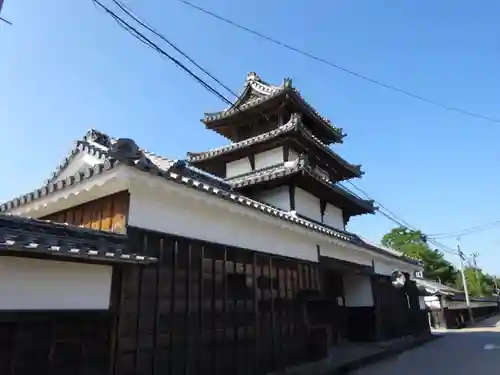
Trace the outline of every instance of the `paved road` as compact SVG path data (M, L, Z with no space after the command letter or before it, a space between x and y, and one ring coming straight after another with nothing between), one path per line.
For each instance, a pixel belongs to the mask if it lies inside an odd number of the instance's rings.
M441 375L445 374L462 375L487 375L500 374L500 316L479 323L475 328L444 332L439 332L443 337L415 349L405 352L398 357L363 368L352 374L359 375Z

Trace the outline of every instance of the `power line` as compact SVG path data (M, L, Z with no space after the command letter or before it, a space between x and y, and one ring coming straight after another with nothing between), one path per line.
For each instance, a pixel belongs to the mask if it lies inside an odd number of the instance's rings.
M108 14L123 28L138 40L147 46L155 50L163 56L167 58L180 68L190 75L193 79L203 86L207 90L218 97L222 100L230 105L233 105L229 100L208 84L179 61L167 53L162 49L125 21L108 8L101 3L97 0L92 0L95 4L105 11Z
M490 223L455 231L439 233L430 235L434 238L438 238L442 239L446 238L459 236L461 237L473 234L492 229L497 226L500 225L500 221L495 221Z
M376 212L380 214L394 223L399 226L405 228L415 231L420 231L427 241L436 246L442 251L451 255L459 255L458 253L449 247L439 242L432 237L426 234L402 218L384 205L379 201L370 196L367 192L360 188L350 181L345 181L363 194L367 198L372 200L379 206Z
M347 68L308 52L283 42L243 25L215 13L207 9L185 0L176 0L182 3L205 14L224 22L239 29L252 34L260 38L284 48L334 68L355 77L406 96L441 108L446 110L455 112L472 117L495 123L500 123L500 119L478 113L472 112L468 110L443 103L434 100L381 81L370 77Z
M183 64L174 58L146 37L136 29L97 0L92 1L111 16L118 24L142 43L155 50L163 56L166 57L187 73L211 93L215 95L232 106L233 104L215 89L190 70ZM174 45L159 33L138 18L132 14L132 12L117 0L112 1L130 17L166 42L180 53L201 70L205 72L218 83L225 87L217 78L206 71L190 57ZM398 225L404 227L416 230L416 228L404 220L400 218L383 204L373 199L363 190L357 187L354 183L347 181L352 186L379 205L378 212ZM450 254L457 255L457 254L444 245L440 244L436 241L431 242L442 248ZM379 209L382 208L390 214ZM343 187L349 191L344 185ZM351 193L356 194L351 191Z
M165 36L161 34L149 24L143 20L138 16L132 12L133 11L119 0L112 0L119 8L135 21L171 46L175 50L183 56L190 62L208 76L230 93L237 98L238 96L234 91L201 66L188 55L179 48L172 42L165 37Z

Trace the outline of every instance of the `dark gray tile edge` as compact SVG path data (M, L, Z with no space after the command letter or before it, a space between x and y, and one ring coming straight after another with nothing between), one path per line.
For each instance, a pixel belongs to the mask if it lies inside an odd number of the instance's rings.
M108 157L103 163L78 174L57 182L53 182L41 188L0 205L0 213L6 212L37 200L61 190L72 187L96 176L111 170L120 164L126 165L162 178L172 181L243 206L248 207L274 217L296 224L313 231L359 246L370 249L374 248L362 242L353 242L352 238L342 233L305 220L273 207L251 199L236 193L207 184L186 176L182 174L182 166L178 171L175 163L167 170L162 170L145 157L135 158L124 158L120 160ZM402 257L401 258L394 256L400 260L410 263L414 265L415 262ZM389 253L385 252L383 254L391 257Z
M207 151L198 153L192 152L188 152L189 161L197 161L204 160L236 150L255 144L272 139L282 134L285 134L294 130L295 130L295 124L288 122L288 123L268 132L249 138L239 142L235 142L228 145L223 146L211 149Z
M75 258L81 260L89 259L112 263L127 263L148 264L157 263L157 258L137 254L125 253L116 250L102 249L91 249L78 247L58 246L48 246L35 242L25 243L21 241L7 240L3 240L0 236L0 255L4 252L9 252L9 255L20 256L24 256L28 253L35 255L47 255L53 257L60 257L62 261L66 258Z
M235 188L239 188L282 177L295 174L300 172L305 173L316 180L326 185L331 188L333 192L342 195L365 208L370 213L375 212L374 201L370 200L365 200L347 191L316 173L313 169L306 165L304 165L288 166L284 163L280 163L276 165L264 168L227 179Z
M125 242L126 238L126 234L117 233L113 232L94 229L81 226L74 225L67 223L56 222L48 220L38 219L6 213L0 213L0 227L5 225L5 221L8 221L9 223L21 225L37 225L41 227L48 226L55 229L62 229L70 231L74 231L79 233L105 237L106 238L114 240L122 240Z
M108 262L136 263L147 264L157 262L156 258L127 251L127 235L76 226L67 224L10 215L0 214L0 255L13 255L17 256L44 255L54 256L62 258L77 258L81 260L87 259Z
M84 152L88 154L104 161L107 155L107 152L97 147L92 145L88 142L83 140L79 140L75 142L75 146L71 150L68 155L60 164L48 179L43 183L46 185L52 182L59 177L59 176L64 170L75 158L80 152Z
M276 97L284 94L288 94L296 97L310 113L316 117L324 126L329 128L336 133L338 142L342 140L345 136L343 129L334 127L331 121L322 115L301 95L299 90L292 86L292 81L290 78L286 78L281 86L274 86L267 83L262 80L254 73L252 72L248 74L245 85L245 89L240 97L248 93L247 87L261 93L262 97L252 101L243 104L239 106L233 106L228 109L222 111L211 113L205 113L204 117L202 121L206 124L219 120L227 118L241 111L256 107L262 103L266 102Z
M69 176L62 180L55 182L51 182L42 187L31 192L15 198L0 205L0 213L9 211L13 209L35 201L61 190L74 186L97 175L99 175L114 168L119 162L115 160L104 160L103 164L98 164L93 167L88 169L73 176Z

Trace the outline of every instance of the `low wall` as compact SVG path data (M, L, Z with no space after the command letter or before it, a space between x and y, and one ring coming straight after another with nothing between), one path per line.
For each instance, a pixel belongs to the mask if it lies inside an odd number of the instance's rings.
M466 326L470 322L470 318L468 309L464 308L462 309L444 309L443 314L446 328L450 329L458 328L462 328ZM480 307L472 308L472 313L475 320L487 317L500 311L498 306L488 306L484 307Z

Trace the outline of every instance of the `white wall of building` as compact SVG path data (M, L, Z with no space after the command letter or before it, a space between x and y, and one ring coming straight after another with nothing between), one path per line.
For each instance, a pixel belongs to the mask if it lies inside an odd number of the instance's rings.
M260 153L256 153L254 157L255 157L255 168L256 170L277 164L283 162L283 147L279 147Z
M166 182L158 177L144 177L145 173L137 172L137 177L129 188L131 197L128 224L134 226L233 246L305 260L318 261L317 245L320 246L321 255L369 266L375 263L375 270L384 275L389 275L396 269L413 274L418 267L374 252L316 232L279 218L270 216L257 210L233 203L174 183Z
M283 156L283 147L279 147L259 153L254 154L255 170L261 169L270 166L275 165L284 161ZM245 157L231 162L226 163L226 178L237 176L242 174L250 172L253 170L249 158Z
M268 190L258 192L254 197L255 199L269 204L279 208L285 211L290 211L290 191L288 186L281 186L276 188Z
M346 307L369 307L374 305L370 276L366 275L356 274L344 274L343 279Z
M288 157L289 161L297 160L298 159L300 155L299 154L296 150L290 149L289 149L288 153Z
M0 257L0 310L59 310L108 309L110 301L112 266L107 266L23 258L15 257Z
M440 300L438 296L424 296L423 299L426 307L432 310L437 310L441 309L441 305Z
M341 209L336 207L329 203L326 205L326 209L323 218L323 223L327 225L337 229L344 230L345 228L343 216L343 213Z
M178 184L126 166L119 166L111 171L71 187L49 195L32 203L23 205L11 211L11 213L39 217L123 190L129 190L131 197L129 224L140 227L229 245L311 261L318 261L317 246L320 246L321 255L369 266L374 262L376 273L389 275L396 269L412 273L420 268L398 260L390 258L353 244L314 231L286 220L271 216L245 205L236 204L227 200ZM285 195L276 194L274 203L285 202ZM318 203L318 216L320 210Z
M227 163L226 164L226 178L228 178L250 172L252 171L252 166L251 168L250 160L246 157L241 159Z
M321 223L321 214L320 199L300 188L295 188L295 209L297 213L303 216L314 220Z
M422 310L426 309L427 305L426 307L425 296L419 296L419 306L421 310Z
M391 275L394 271L398 270L402 272L406 272L410 274L410 278L413 278L414 272L418 267L417 266L413 266L407 263L402 263L394 259L385 259L375 258L374 263L374 268L376 273L382 275Z
M73 176L80 172L81 172L102 162L99 158L90 155L84 152L80 152L74 159L61 173L56 180L57 181L63 180L69 176Z
M157 231L229 245L306 260L318 261L316 244L311 239L278 226L270 225L264 221L255 219L250 216L229 212L221 207L204 203L185 196L181 196L164 191L148 190L145 186L132 189L128 221L129 225Z

